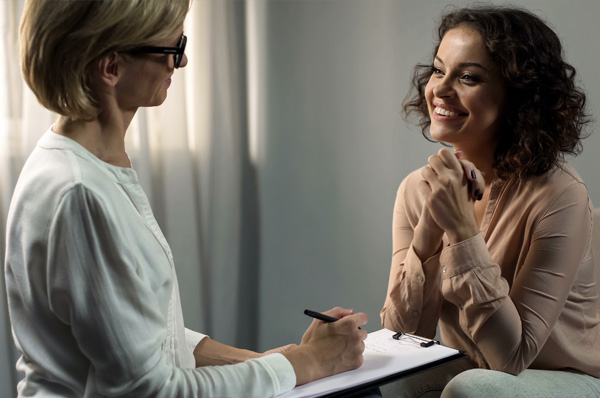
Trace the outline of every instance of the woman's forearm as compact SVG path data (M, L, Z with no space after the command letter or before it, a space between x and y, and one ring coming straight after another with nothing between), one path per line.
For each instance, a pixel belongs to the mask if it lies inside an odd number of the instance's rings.
M194 350L194 355L196 363L196 367L233 364L243 362L248 359L260 357L262 354L249 350L241 349L223 344L209 338L203 338L198 344Z

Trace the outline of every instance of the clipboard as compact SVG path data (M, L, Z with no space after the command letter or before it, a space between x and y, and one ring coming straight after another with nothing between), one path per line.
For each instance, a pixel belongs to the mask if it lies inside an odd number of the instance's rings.
M398 379L409 376L464 357L464 352L439 344L420 345L424 341L432 341L422 337L396 333L386 328L370 333L365 341L364 364L359 368L299 386L277 398L343 397L351 393L374 388Z

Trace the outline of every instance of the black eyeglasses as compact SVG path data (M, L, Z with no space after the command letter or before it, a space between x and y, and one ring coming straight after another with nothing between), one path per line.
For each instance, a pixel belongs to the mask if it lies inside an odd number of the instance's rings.
M183 58L186 45L187 41L187 37L183 34L175 47L168 47L146 46L141 47L131 50L132 53L143 53L166 54L173 54L174 58L174 67L179 68Z

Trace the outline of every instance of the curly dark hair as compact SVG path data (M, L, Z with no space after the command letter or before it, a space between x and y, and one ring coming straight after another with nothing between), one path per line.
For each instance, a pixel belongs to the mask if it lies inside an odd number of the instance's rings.
M591 121L585 110L586 95L575 83L576 70L563 59L562 47L558 36L539 18L524 9L487 6L454 10L442 16L438 29L438 42L433 53L433 59L446 32L460 25L467 25L481 34L487 52L499 67L507 88L507 99L505 117L494 158L493 167L498 177L507 179L513 176L523 179L544 174L564 159L565 154L577 155L582 151L581 139L585 138L584 126ZM432 64L417 64L413 72L412 88L403 103L405 119L416 113L424 137L431 141L428 131L431 122L425 97L425 87L432 73Z

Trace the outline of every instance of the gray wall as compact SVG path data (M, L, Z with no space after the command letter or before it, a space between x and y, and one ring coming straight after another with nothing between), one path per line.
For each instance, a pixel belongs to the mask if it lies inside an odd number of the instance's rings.
M269 1L265 18L268 41L266 52L267 78L265 131L259 146L260 257L259 349L265 349L299 339L310 320L302 314L304 307L322 311L338 304L366 312L370 318L368 332L380 328L379 311L385 298L391 253L391 217L395 192L403 177L426 161L428 155L437 151L439 146L426 142L417 129L402 122L400 111L413 65L428 58L432 50L434 27L447 1L330 0ZM548 21L562 39L569 60L576 68L589 96L590 111L595 114L600 100L600 81L596 70L600 60L599 35L600 2L590 0L522 1L512 2L527 7ZM593 201L600 206L600 183L597 173L600 136L595 134L584 142L584 153L573 162L588 184Z

